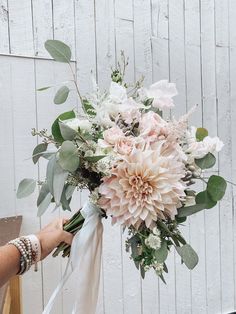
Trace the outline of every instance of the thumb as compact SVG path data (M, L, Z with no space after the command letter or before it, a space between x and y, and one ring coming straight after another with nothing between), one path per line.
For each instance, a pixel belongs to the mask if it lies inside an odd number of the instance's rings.
M71 245L73 239L73 235L71 233L64 231L62 231L62 241L66 243L67 244Z

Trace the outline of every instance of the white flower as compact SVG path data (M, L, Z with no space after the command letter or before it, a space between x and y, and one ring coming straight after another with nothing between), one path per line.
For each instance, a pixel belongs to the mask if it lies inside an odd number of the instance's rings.
M213 154L220 151L223 147L224 145L222 141L217 137L213 137L207 136L201 141L197 141L195 134L196 134L196 128L192 127L190 131L187 135L188 149L185 151L190 154L189 156L189 160L191 161L196 158L198 158L196 159L202 158L209 153Z
M157 275L159 276L163 273L164 267L163 263L155 263L153 266Z
M91 131L92 125L90 121L86 119L83 119L81 120L77 118L72 118L74 119L71 119L63 121L64 125L65 124L72 129L76 131L78 131L79 127L82 131L87 131L87 132Z
M156 227L154 227L152 231L154 235L159 236L160 236L160 230Z
M121 85L117 83L113 82L111 82L110 89L109 88L110 98L111 100L117 103L122 103L127 100L127 93L125 88Z
M131 98L128 98L127 91L125 87L115 82L111 82L109 92L103 95L99 94L91 99L91 103L94 108L96 112L96 116L94 118L94 122L106 128L111 127L115 125L115 119L121 114L122 118L127 122L125 123L131 123L134 119L138 120L140 116L138 111L143 105L138 103Z
M153 98L153 101L152 106L158 108L162 110L162 109L174 107L173 99L172 98L178 94L176 87L174 83L170 83L166 80L162 80L152 84L148 89L144 89L140 92L145 94L147 98Z
M149 247L153 249L158 250L161 246L161 241L160 237L151 233L150 234L148 237L148 238L145 239L145 244Z

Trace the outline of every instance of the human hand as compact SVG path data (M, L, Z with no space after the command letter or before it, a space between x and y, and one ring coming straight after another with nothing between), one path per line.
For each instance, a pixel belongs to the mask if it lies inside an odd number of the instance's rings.
M41 245L41 260L48 256L61 242L65 242L67 244L71 245L73 237L74 236L70 233L63 230L63 226L66 222L68 220L62 219L57 219L52 222L39 231L36 235Z

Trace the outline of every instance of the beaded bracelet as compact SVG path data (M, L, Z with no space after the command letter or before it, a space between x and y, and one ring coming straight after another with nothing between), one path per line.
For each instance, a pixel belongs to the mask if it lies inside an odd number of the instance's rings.
M20 260L20 269L17 275L21 275L28 271L32 265L33 263L35 266L35 271L37 271L37 262L40 260L41 256L41 248L40 243L38 239L35 235L31 235L27 236L23 236L10 241L8 244L11 244L15 246L19 251L21 255Z

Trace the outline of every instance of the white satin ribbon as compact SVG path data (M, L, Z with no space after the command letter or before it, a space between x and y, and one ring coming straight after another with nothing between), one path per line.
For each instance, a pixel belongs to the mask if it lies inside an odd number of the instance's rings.
M72 243L71 252L65 272L59 284L53 293L48 303L43 312L43 314L49 314L51 311L56 300L57 295L74 272L78 269L78 277L76 280L76 287L72 290L76 291L76 299L73 306L72 314L95 314L98 296L101 265L102 243L103 226L101 220L101 214L98 207L88 202L82 208L81 213L85 219L85 221L80 231L75 236Z

